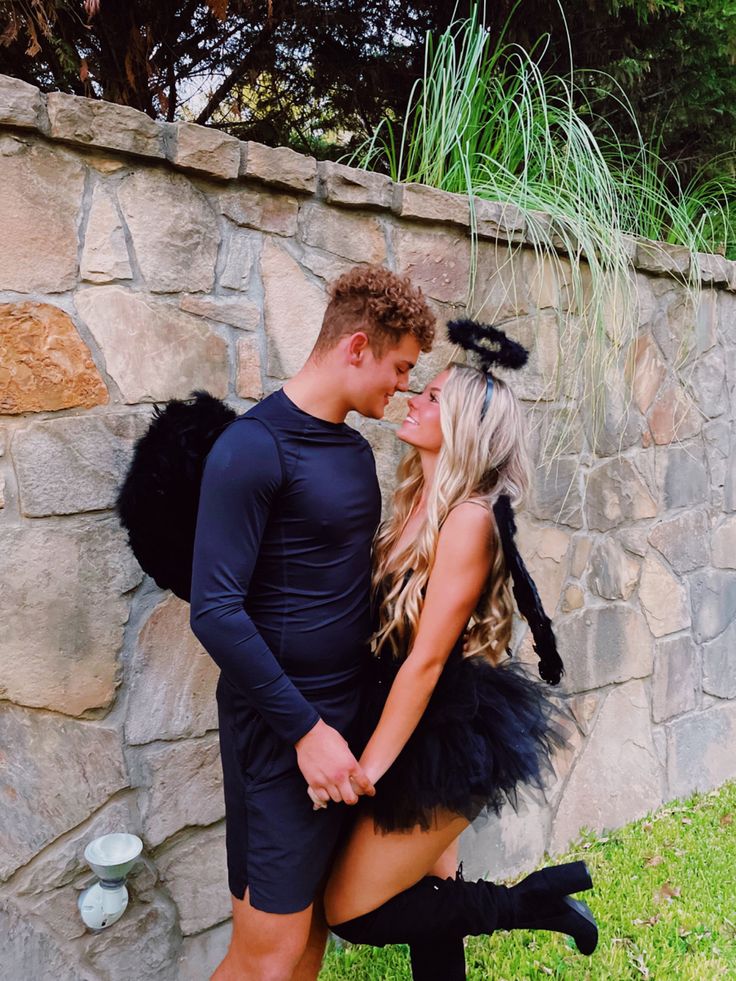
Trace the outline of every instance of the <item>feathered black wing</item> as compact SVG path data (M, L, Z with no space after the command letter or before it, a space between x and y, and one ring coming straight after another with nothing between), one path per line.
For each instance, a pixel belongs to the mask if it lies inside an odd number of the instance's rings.
M564 667L558 651L550 619L545 612L535 584L526 567L515 543L516 525L510 500L507 495L501 495L494 506L494 514L507 566L511 575L514 596L520 613L527 621L532 633L534 647L539 658L539 673L543 680L553 685L558 684L564 672Z
M206 456L220 433L237 415L224 402L202 391L197 391L190 402L172 400L163 410L156 407L150 427L136 444L132 461L116 502L116 508L122 525L126 528L131 549L142 568L160 587L170 589L180 598L189 602L195 529L203 468Z

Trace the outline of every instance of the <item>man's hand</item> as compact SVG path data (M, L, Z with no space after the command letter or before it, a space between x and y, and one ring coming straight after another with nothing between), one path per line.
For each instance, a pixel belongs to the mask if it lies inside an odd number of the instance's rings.
M338 731L321 720L295 744L298 764L308 786L321 801L345 802L350 805L356 804L360 795L374 796L375 789L349 748L348 744Z

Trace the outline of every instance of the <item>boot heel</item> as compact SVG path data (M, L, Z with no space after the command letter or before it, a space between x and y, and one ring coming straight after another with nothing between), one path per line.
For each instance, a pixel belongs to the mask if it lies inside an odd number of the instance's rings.
M598 941L598 933L597 924L592 912L585 902L568 897L564 897L563 901L570 909L573 914L563 930L572 937L580 953L589 956L595 951Z
M589 890L593 888L593 882L586 864L582 861L569 863L550 867L540 870L543 882L550 892L562 896Z

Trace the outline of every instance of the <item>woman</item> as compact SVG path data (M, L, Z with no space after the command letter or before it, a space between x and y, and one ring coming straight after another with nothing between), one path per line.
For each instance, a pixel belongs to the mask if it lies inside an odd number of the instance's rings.
M377 538L374 583L378 606L375 656L368 688L368 725L376 724L359 762L376 786L376 799L365 803L345 848L335 864L325 895L326 914L334 932L356 943L410 943L414 978L465 978L462 936L518 927L558 930L573 935L581 951L592 953L598 936L589 908L567 896L593 885L583 862L544 870L512 888L454 880L459 835L485 806L496 811L521 783L540 786L555 736L550 725L551 708L540 685L504 662L511 633L512 611L507 572L494 523L493 506L505 494L516 504L528 487L527 462L520 406L506 383L477 368L452 364L409 402L409 412L397 435L412 448L401 464L393 514Z

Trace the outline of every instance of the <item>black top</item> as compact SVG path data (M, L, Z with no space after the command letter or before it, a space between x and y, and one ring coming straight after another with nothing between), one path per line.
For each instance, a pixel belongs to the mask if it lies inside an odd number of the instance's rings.
M202 482L194 554L191 599L191 628L231 685L240 691L282 738L294 743L320 718L306 696L357 677L370 633L370 577L371 545L380 514L380 495L372 452L365 438L344 423L331 423L302 412L280 389L235 421L219 436L208 456Z

